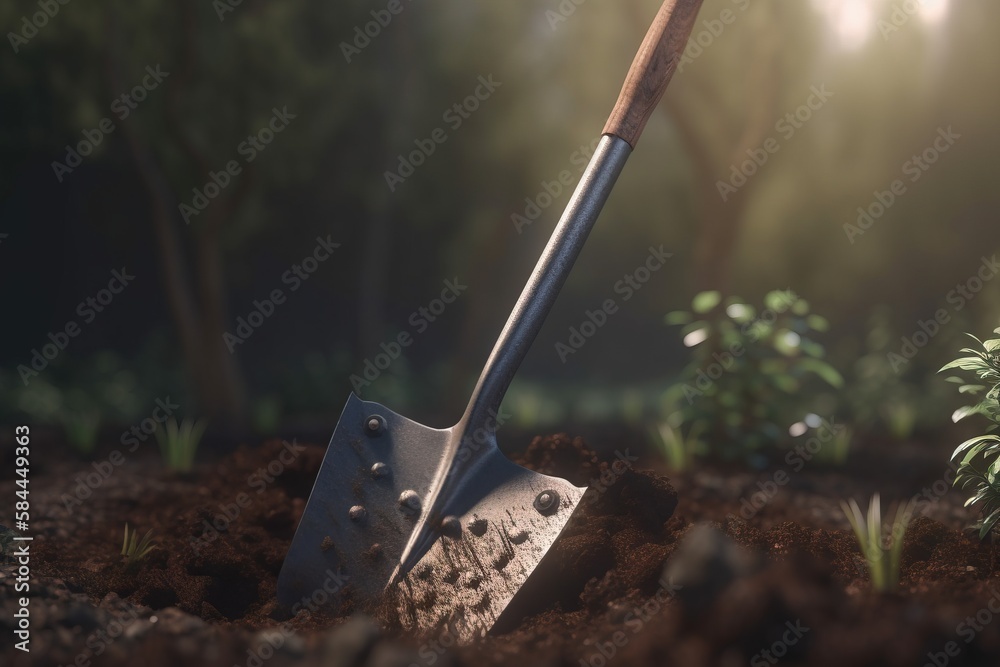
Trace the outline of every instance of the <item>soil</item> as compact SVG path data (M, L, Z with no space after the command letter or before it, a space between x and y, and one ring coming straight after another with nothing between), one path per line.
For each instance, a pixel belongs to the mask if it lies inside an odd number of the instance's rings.
M523 465L591 487L574 516L490 637L459 649L448 634L418 637L384 629L363 615L304 610L293 616L275 602L276 579L326 448L275 441L239 450L186 476L169 475L155 459L127 460L92 490L85 476L102 467L60 456L32 479L31 654L16 651L7 639L0 646L3 665L284 665L288 664L399 665L677 665L980 665L1000 665L1000 592L998 548L966 530L976 511L962 507L963 495L940 483L946 457L902 455L920 448L885 445L840 471L809 463L800 470L777 468L759 473L707 466L672 476L642 467L656 461L654 455L633 456L628 448L597 454L580 439L559 435L535 438L516 460ZM856 543L838 504L851 496L864 505L875 490L889 500L926 492L920 514L905 536L900 589L886 595L873 591ZM126 567L119 552L125 522L143 532L152 529L157 548L135 568ZM0 565L0 625L8 639L14 630L16 563ZM13 482L2 482L0 496L13 496Z

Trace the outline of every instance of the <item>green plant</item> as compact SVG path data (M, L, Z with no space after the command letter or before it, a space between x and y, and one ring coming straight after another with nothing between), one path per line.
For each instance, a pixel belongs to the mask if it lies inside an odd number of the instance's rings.
M131 531L127 522L125 525L124 537L121 552L127 569L133 568L146 558L151 551L158 547L151 541L152 529L148 530L140 540L137 531Z
M743 460L759 466L778 454L777 445L787 444L788 428L807 412L804 397L810 381L839 388L842 383L841 375L824 360L825 349L812 337L828 328L827 320L810 312L810 305L791 291L772 291L765 296L762 308L758 308L737 297L724 298L715 291L699 293L693 300L690 311L677 311L666 315L667 325L680 325L684 345L693 349L693 358L663 397L669 415L679 414L689 440L696 439L708 454L724 460Z
M89 409L82 409L76 410L68 409L60 413L58 420L62 425L68 442L80 453L86 455L92 454L96 446L99 426L101 419L100 411Z
M968 333L981 349L964 348L960 351L970 356L960 357L941 368L939 372L955 369L973 373L980 383L967 383L960 377L950 376L946 380L959 384L959 393L983 397L977 404L961 407L953 413L953 421L957 422L972 415L983 415L993 422L987 429L987 433L967 440L958 446L952 454L952 461L958 463L954 485L966 489L974 489L974 495L966 501L966 506L982 504L983 518L979 524L979 535L982 540L992 531L1000 518L1000 435L994 433L1000 425L1000 338L982 341ZM1000 327L994 332L1000 334Z
M176 418L172 417L164 424L159 425L155 432L155 436L157 441L164 461L169 469L179 472L189 472L192 468L197 448L207 426L207 422L203 420L194 420L185 417L178 425Z
M671 424L669 420L656 424L651 430L654 443L659 448L667 462L668 467L675 472L681 472L688 469L695 456L701 452L701 445L696 433L690 433L686 439L679 426Z
M916 503L912 500L903 505L896 505L892 512L893 518L888 526L883 526L880 497L876 492L870 501L867 517L863 515L857 503L852 498L846 503L841 500L841 507L853 530L868 566L873 587L878 591L892 591L898 586L905 533L913 517Z

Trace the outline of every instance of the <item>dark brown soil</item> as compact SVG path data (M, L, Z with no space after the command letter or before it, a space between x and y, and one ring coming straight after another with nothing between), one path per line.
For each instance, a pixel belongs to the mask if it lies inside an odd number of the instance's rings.
M560 435L534 439L517 462L591 487L565 531L495 629L493 636L467 648L446 650L440 638L383 635L361 621L345 624L345 614L301 613L293 617L274 602L276 579L325 449L294 445L292 463L266 470L290 445L277 441L239 451L189 477L168 476L152 461L127 463L80 504L66 504L77 474L90 470L86 464L52 464L46 478L33 480L36 520L33 567L41 588L64 586L102 608L139 604L146 626L191 614L200 639L184 648L184 630L140 633L117 642L117 659L95 664L248 664L248 654L270 628L293 636L269 664L319 664L332 650L343 664L440 664L446 651L454 664L553 665L765 665L904 665L1000 665L1000 626L990 605L1000 612L997 548L962 529L975 514L961 507L961 495L953 491L927 505L906 536L900 591L892 594L872 593L856 543L837 505L850 495L866 503L875 483L815 466L799 473L758 511L748 513L745 503L772 475L702 468L670 480L661 472L642 470L627 449L599 457L580 440ZM89 623L58 620L51 639L42 633L29 664L66 664L85 651ZM124 569L119 553L125 521L143 532L152 528L158 547L137 569ZM891 489L899 499L917 492L934 473L921 470ZM3 646L1 656L26 660ZM717 532L699 529L707 521Z

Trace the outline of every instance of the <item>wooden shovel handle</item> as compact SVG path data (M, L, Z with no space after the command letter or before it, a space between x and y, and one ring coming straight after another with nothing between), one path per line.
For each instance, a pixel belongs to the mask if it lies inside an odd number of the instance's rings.
M664 0L633 61L616 104L604 128L603 133L621 138L634 148L649 118L662 96L680 61L703 0Z

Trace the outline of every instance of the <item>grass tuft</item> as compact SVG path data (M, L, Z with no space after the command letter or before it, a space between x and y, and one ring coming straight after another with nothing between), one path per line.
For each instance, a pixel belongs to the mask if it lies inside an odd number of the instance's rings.
M902 552L905 534L914 515L916 503L912 500L902 505L895 505L891 511L893 519L889 525L883 525L880 497L877 492L870 500L867 516L863 514L857 503L852 499L845 503L841 501L842 510L851 525L868 566L873 587L877 591L883 592L895 590L899 584Z

